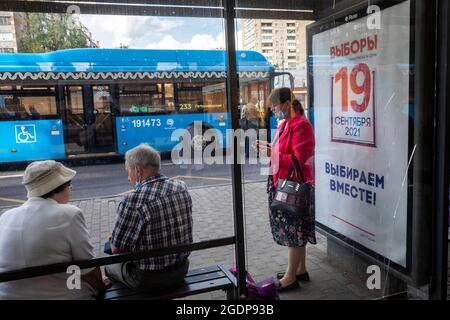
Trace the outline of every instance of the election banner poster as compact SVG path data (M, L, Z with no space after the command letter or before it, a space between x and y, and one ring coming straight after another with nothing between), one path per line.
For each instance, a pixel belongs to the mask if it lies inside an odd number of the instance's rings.
M312 32L310 53L312 57L310 69L313 79L314 126L316 137L315 170L316 176L316 221L401 266L406 267L407 263L408 196L407 191L408 178L409 146L410 60L410 0L379 10L381 24L377 28L367 23L367 16L352 20L324 31Z

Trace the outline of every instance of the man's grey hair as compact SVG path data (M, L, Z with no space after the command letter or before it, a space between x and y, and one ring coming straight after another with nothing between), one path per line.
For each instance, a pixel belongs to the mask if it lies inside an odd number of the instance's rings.
M146 169L152 169L160 171L161 162L161 158L159 152L147 144L143 143L134 148L127 151L125 155L125 159L129 166L134 167L138 165Z

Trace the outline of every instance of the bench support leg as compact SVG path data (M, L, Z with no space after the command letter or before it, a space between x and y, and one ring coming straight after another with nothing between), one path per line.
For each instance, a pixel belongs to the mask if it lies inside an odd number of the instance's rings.
M233 286L225 290L227 295L227 300L237 300L237 288L236 288Z

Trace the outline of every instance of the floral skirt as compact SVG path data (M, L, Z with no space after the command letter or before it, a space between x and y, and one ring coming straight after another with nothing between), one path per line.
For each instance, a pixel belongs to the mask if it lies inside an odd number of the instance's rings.
M274 210L270 209L270 206L275 195L276 190L273 184L272 176L269 176L267 187L269 207L269 215L271 230L274 241L279 245L291 247L300 247L305 246L308 242L312 244L316 244L315 227L315 208L314 189L311 193L311 206L308 214L300 218L297 217L279 210Z

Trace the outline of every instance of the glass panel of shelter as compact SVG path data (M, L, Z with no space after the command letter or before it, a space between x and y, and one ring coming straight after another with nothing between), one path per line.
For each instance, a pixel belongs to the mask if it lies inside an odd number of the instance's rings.
M25 84L0 88L0 124L9 120L20 121L59 117L63 123L64 137L64 155L50 155L46 157L62 160L68 155L84 153L95 150L89 147L93 136L97 145L122 156L128 150L142 143L147 143L161 151L163 158L162 172L172 179L182 179L188 186L194 202L194 241L233 235L231 171L225 157L216 157L212 163L205 162L214 155L202 153L210 142L192 129L196 120L201 122L200 133L212 128L220 133L218 140L222 151L230 151L230 145L226 130L231 128L230 111L227 107L225 79L212 77L207 79L144 81L132 82L128 79L109 80L103 83L65 83L62 92L65 114L59 114L56 99L58 89L51 86L30 91ZM385 248L358 246L364 236L368 242L373 242L371 227L378 228L378 222L383 220L387 224L404 223L390 211L388 215L375 215L363 221L370 230L334 213L332 228L323 217L323 206L316 209L318 244L306 248L306 265L313 282L300 284L304 290L293 290L281 298L305 299L374 298L402 292L404 286L390 287L391 291L383 290L396 281L391 276L390 261L380 277L368 278L366 261L361 261L361 252L372 256L395 255L395 246L388 242ZM311 108L306 115L315 130L316 145L314 162L316 175L322 174L317 157L336 159L346 158L340 142L335 142L335 148L327 148L332 132L317 129L330 121L330 103L326 104L327 111L317 104L318 92L328 96L332 77L339 62L353 68L344 53L371 47L384 50L382 37L366 39L373 31L356 32L359 43L346 47L332 41L334 54L341 53L339 59L334 59L329 45L324 55L313 51L308 57L305 42L315 40L296 37L293 43L294 27L304 32L306 22L294 20L271 20L267 19L240 19L237 23L237 31L243 34L243 42L238 44L237 49L256 51L277 71L294 73L294 95L298 98L303 94L307 76L295 73L297 67L311 59L308 72L319 71L326 74L328 80L315 86L316 74L308 82L308 93L313 93ZM256 164L246 160L243 166L245 216L246 215L248 269L258 281L284 271L287 264L287 250L273 242L273 230L269 220L266 187L267 175L262 173L269 163L256 159ZM122 160L119 164L73 166L81 173L74 180L75 199L90 196L90 200L73 202L86 210L90 230L94 236L96 251L99 255L104 240L97 229L99 214L89 207L100 196L118 196L111 199L106 228L112 230L115 218L115 210L123 195L133 189L127 183ZM275 129L278 123L270 109L269 93L276 86L288 86L288 80L277 81L272 75L253 78L240 75L239 104L241 119L245 119L249 103L254 97L257 117L246 119L256 121L258 131L256 137L261 138L260 129ZM354 109L366 100L360 95L366 92L368 75L363 67L354 71L341 72L337 86L349 80L350 95L348 109ZM226 247L204 252L192 252L192 267L215 261L230 265L234 263L233 249ZM383 27L400 36L410 25L409 11L403 7L410 1L402 1L397 8L383 6L382 16L387 17L396 13L409 18L401 19L398 27L389 19L383 20ZM414 62L402 56L395 64L397 69L383 72L391 64L378 61L369 66L376 76L371 84L383 85L379 79L390 73L398 74L410 69ZM180 137L172 134L178 128L188 133L192 150L179 154L191 156L184 163L176 162L171 152L176 149ZM223 18L186 18L186 24L198 22L198 34L206 28L216 31L215 36L224 33ZM409 102L396 101L396 109L402 109L403 114L395 113L402 125L397 127L399 136L403 134L405 119L414 118L407 105L415 102L413 96ZM318 181L322 202L327 208L343 204L331 201L338 196ZM350 154L366 159L366 172L377 165L369 150L375 151L374 146ZM128 25L151 24L150 17L142 16L117 15ZM348 30L337 18L337 27L313 34L325 41L330 40L329 33ZM250 44L256 33L245 29L260 28L265 37L259 46ZM238 153L251 152L252 142L242 139ZM168 25L179 26L180 17L161 17ZM400 76L400 87L386 92L404 94L406 85ZM404 204L404 189L399 188L391 193ZM392 167L405 165L403 153L401 158L391 160ZM87 103L85 89L89 85L93 100ZM87 127L92 123L96 129L92 136L87 136ZM105 178L111 178L113 187L101 185ZM81 14L81 20L93 26L87 14ZM390 228L384 236L391 240L396 236ZM144 45L137 41L133 43L133 49L144 49ZM241 129L251 129L246 121L240 121ZM24 191L17 193L17 200L25 201ZM195 151L201 151L201 161L195 162ZM226 70L224 60L214 66ZM36 156L11 162L38 160ZM378 132L378 144L387 139ZM365 211L350 211L354 218ZM361 62L367 64L363 57L352 57ZM377 288L377 279L381 280L382 290ZM132 49L124 49L123 53L132 54ZM382 104L375 115L381 116ZM373 287L368 287L367 280L372 280ZM354 21L355 25L365 28L360 22ZM104 19L104 15L97 15L93 18ZM341 197L348 197L344 188ZM401 207L402 219L406 211ZM112 43L101 45L112 48ZM60 132L52 129L50 135ZM349 130L354 136L358 130ZM266 139L272 139L266 130ZM89 120L88 112L95 116ZM200 70L199 77L206 76ZM334 195L328 198L322 194ZM325 48L313 47L320 51ZM304 53L305 59L298 58ZM275 48L279 43L283 48Z
M379 171L379 179L393 179L393 167L401 168L402 178L408 175L407 163L412 150L403 149L401 157L388 156L391 168L383 168L375 158L381 155L391 141L379 133L386 129L377 128L377 146L367 148L330 138L333 133L330 124L337 130L336 124L331 123L330 105L336 105L338 101L329 102L331 78L342 67L369 63L374 72L373 85L378 117L383 105L403 123L398 129L395 139L402 139L404 145L408 145L409 119L413 116L405 106L414 103L414 97L409 94L410 86L408 75L401 71L402 66L407 69L415 65L408 54L410 48L414 48L414 39L409 37L408 30L413 27L410 17L411 1L381 6L382 22L381 28L368 29L364 12L371 3L362 4L355 21L343 23L345 17L318 21L305 21L276 18L269 10L265 19L245 19L246 2L238 0L236 6L241 15L237 22L237 29L243 39L237 49L254 50L262 54L274 66L274 72L291 73L294 79L293 95L304 105L305 117L312 127L315 138L315 155L302 165L314 167L315 189L314 214L317 245L306 245L306 267L312 282L298 281L302 290L297 290L292 279L283 278L284 284L293 284L291 290L281 293L281 298L294 299L376 299L388 296L405 297L407 290L406 283L399 280L399 263L407 269L407 243L409 231L407 193L399 175L395 183L400 184L389 195L375 186L367 191L378 193L377 197L384 196L382 202L370 205L357 203L349 192L331 186L342 179L330 177L322 160L326 158L328 164L346 163L348 168L354 168L363 174ZM300 225L292 219L268 209L266 188L268 176L260 174L260 169L268 167L262 156L251 163L251 153L243 167L243 176L252 176L251 182L244 184L244 204L246 220L246 238L248 270L258 281L271 276L283 275L288 267L288 246L299 247L298 239L306 240L302 235L311 231L304 220ZM330 56L330 49L364 38L367 43L369 35L374 55L381 58L372 60L363 54L355 54L344 48L339 57ZM354 78L347 87L358 92L349 97L353 101L349 106L361 103L361 87L368 88L364 83L364 73L358 69L347 74ZM388 82L398 77L397 87L389 89L390 94L400 95L394 105L387 105L384 98L378 97L382 79ZM403 40L396 43L406 51L401 57L390 52L381 44L385 31ZM248 105L251 98L262 101L261 84L259 90L257 85L240 86L241 104ZM265 83L269 92L278 87L290 87L289 77L281 76ZM276 126L286 123L276 119L276 111L266 123L273 133L267 140L274 141ZM392 69L387 61L396 55L398 67ZM274 104L265 96L265 109L273 111ZM395 21L388 18L392 15L403 18ZM274 2L273 6L283 6L281 2ZM307 94L313 94L307 105ZM327 38L318 39L327 34L333 34ZM398 259L396 263L385 258ZM306 269L299 267L297 274ZM325 20L331 27L327 30ZM297 150L300 157L303 151ZM292 36L296 42L292 45ZM247 132L253 128L247 127Z
M218 18L204 17L200 18L180 17L173 13L158 17L140 15L133 6L107 18L102 11L103 5L98 5L98 14L91 6L89 14L82 9L75 27L81 26L88 48L73 47L79 51L51 49L40 43L30 49L29 64L38 69L51 87L28 92L31 85L42 79L27 75L32 83L27 89L22 81L17 84L24 88L0 88L0 119L14 121L37 120L36 108L40 118L52 118L51 130L38 132L37 141L42 144L50 137L57 137L59 142L50 142L37 148L48 151L43 157L36 152L22 158L11 158L12 166L21 161L31 162L45 158L64 161L78 172L73 181L72 203L83 209L97 255L101 254L105 239L98 229L113 231L118 203L134 188L127 180L123 159L125 152L145 142L160 152L162 157L161 173L172 179L183 180L189 188L193 201L194 241L206 240L234 235L230 165L222 160L207 166L203 161L203 153L197 165L190 156L184 163L176 163L170 153L180 142L175 130L188 132L191 141L199 145L202 152L207 144L202 135L208 128L223 134L216 141L226 150L225 134L230 125L225 89L225 56L212 44L201 52L181 49L186 45L180 43L178 47L181 60L168 61L167 65L157 63L173 54L174 50L161 50L157 44L150 45L150 35L162 39L164 32L148 34L143 38L131 37L128 49L114 42L115 29L101 27L98 22L107 19L118 19L128 26L139 26L142 35L155 23L162 23L167 33L184 29L179 25L189 25L185 36L190 39L208 29L224 48L224 24L221 15L213 14ZM192 252L191 268L221 261L228 266L234 265L233 248L229 246L203 252ZM32 13L44 23L64 12L52 12L54 6L41 7L42 13ZM17 179L17 195L13 201L26 201L26 192ZM107 206L93 207L102 196L113 196ZM14 66L22 78L26 62ZM17 21L28 16L17 12L10 16ZM193 130L195 121L200 123L200 137ZM141 62L132 63L146 50L147 54ZM214 62L201 69L210 56ZM179 63L180 71L167 69ZM45 52L31 52L39 45ZM40 127L42 122L28 123ZM20 168L22 173L25 167L24 163ZM156 60L150 59L159 53ZM80 56L84 62L79 64ZM100 216L106 217L100 222Z

